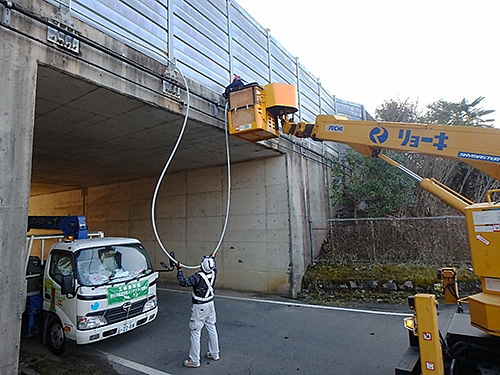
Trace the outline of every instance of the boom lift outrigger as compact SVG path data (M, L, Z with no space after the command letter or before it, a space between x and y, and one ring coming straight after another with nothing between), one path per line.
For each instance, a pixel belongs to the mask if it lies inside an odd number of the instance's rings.
M464 319L467 314L454 314L445 335L439 333L436 296L432 294L418 294L410 299L410 307L416 312L412 318L405 321L405 325L412 330L409 350L405 356L408 366L395 369L397 374L500 374L500 202L494 202L490 196L499 190L487 192L485 203L474 203L434 179L422 178L380 152L384 150L419 153L463 161L500 181L500 130L487 128L369 121L355 121L332 115L318 115L314 124L293 121L293 115L297 110L297 97L295 85L273 83L263 87L256 84L241 86L229 94L229 134L252 142L279 137L279 123L284 134L320 141L332 141L346 144L367 157L377 157L402 171L418 181L419 185L465 215L474 274L481 278L482 292L466 298L469 305L471 328ZM441 271L441 279L445 286L445 302L456 304L459 299L454 269L444 267Z

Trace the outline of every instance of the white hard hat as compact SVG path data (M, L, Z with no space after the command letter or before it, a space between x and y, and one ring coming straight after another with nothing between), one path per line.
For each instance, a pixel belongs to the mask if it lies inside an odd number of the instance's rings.
M202 270L206 273L210 273L215 267L215 260L211 257L206 256L202 258L201 265L200 265Z

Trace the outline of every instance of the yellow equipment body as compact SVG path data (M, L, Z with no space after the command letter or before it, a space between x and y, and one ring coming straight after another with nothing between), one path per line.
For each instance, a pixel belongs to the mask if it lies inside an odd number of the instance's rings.
M276 116L280 116L295 113L298 109L298 102L296 86L282 83L272 83L264 86L265 96L265 101L266 109L271 112Z
M472 325L492 335L500 336L500 203L492 203L488 194L488 202L472 205L466 208L466 217L469 242L474 273L480 277L482 286L483 293L481 293L468 297Z
M285 84L273 83L263 87L256 84L247 85L242 88L229 93L229 110L228 114L229 130L230 134L242 139L252 142L279 137L279 127L278 116L294 113L297 109L297 96L295 86Z
M484 292L468 297L471 325L484 331L492 335L500 336L500 296Z
M444 375L444 370L438 323L437 314L437 305L436 296L429 294L417 294L414 298L415 312L417 317L416 324L416 331L418 335L418 339L421 356L421 370L423 375L433 374L440 375Z
M243 89L231 92L229 95L229 110L228 114L229 132L230 134L242 139L253 142L277 137L279 133L277 118L266 111L264 100L264 88L258 85L252 85Z
M481 278L483 293L468 297L471 325L493 336L500 336L500 203L493 203L490 196L494 191L487 193L488 202L476 204L434 179L423 178L381 153L381 150L391 150L461 160L500 181L500 129L476 127L349 120L345 117L332 115L318 115L314 124L302 122L296 123L290 115L296 111L297 105L295 86L283 84L272 84L258 90L253 94L236 94L235 100L230 97L231 107L229 114L231 134L250 141L279 137L278 120L281 124L283 133L302 138L308 138L318 141L331 141L346 144L367 157L378 157L417 180L422 187L455 208L466 216L470 247L474 273ZM443 356L439 336L435 295L417 294L415 298L416 330L418 334L422 374L444 374ZM447 302L453 303L459 300L454 271L450 268L443 268L442 281L448 288ZM245 117L237 113L245 108L252 113Z
M479 276L500 279L500 204L486 203L478 203L470 206L466 208L466 217L471 255L474 272ZM500 286L497 291L491 291L500 294Z

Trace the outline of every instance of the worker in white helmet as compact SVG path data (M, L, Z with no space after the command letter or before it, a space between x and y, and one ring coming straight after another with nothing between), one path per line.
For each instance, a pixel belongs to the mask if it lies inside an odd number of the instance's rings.
M216 264L213 256L207 256L202 258L200 266L202 270L187 278L184 276L181 263L177 263L178 270L177 275L179 286L192 287L192 301L191 316L189 325L190 331L190 345L189 358L183 362L185 367L200 367L200 346L201 330L205 326L209 336L208 345L208 350L206 357L215 361L220 359L219 353L218 336L215 324L216 322L216 315L214 301L214 291L213 287L216 279L217 271Z

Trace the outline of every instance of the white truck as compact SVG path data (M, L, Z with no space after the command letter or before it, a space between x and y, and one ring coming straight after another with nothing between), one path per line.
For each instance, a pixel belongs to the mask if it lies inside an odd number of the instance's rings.
M153 269L149 256L139 240L130 238L105 238L101 232L96 238L89 238L84 216L47 217L43 216L29 217L28 228L58 229L64 232L60 241L52 245L45 262L43 244L40 257L29 256L34 241L48 238L48 236L28 236L27 289L27 307L24 316L24 332L27 336L42 332L43 340L54 354L63 355L70 352L78 344L88 344L129 331L154 320L158 313L156 288L157 272Z

